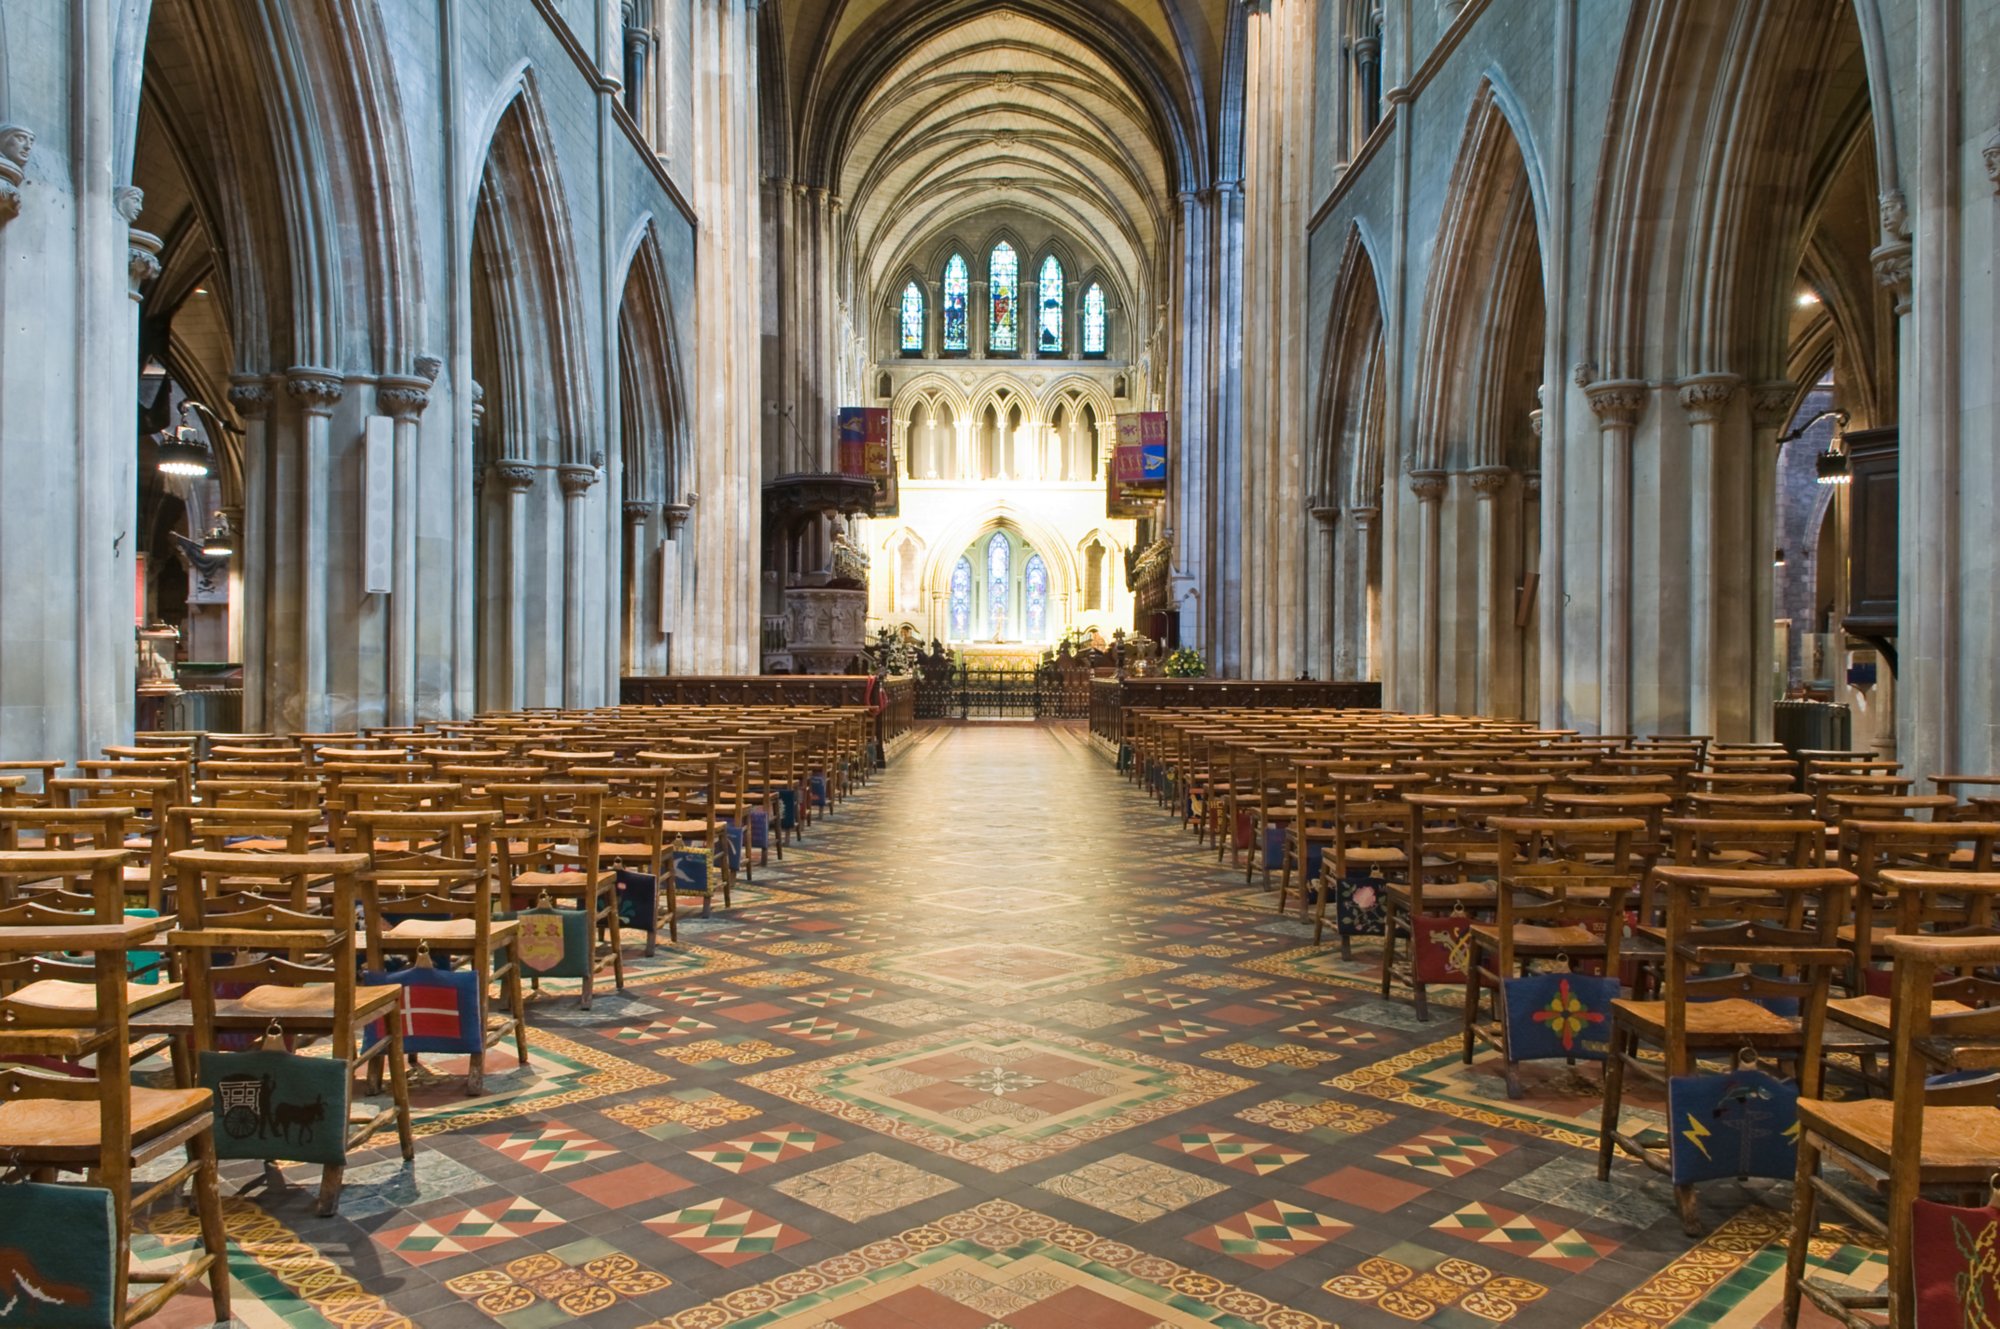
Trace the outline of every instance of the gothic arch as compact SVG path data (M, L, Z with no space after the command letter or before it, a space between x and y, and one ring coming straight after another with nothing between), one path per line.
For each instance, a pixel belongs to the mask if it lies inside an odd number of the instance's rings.
M971 544L1004 527L1018 534L1022 541L1042 555L1049 567L1053 587L1070 596L1081 590L1080 571L1075 551L1056 530L1013 502L1003 498L973 513L964 515L945 528L925 555L922 584L928 589L948 592L952 567Z
M1311 493L1327 506L1380 507L1382 429L1379 396L1371 401L1368 387L1382 356L1384 320L1376 267L1359 225L1350 228L1336 278L1323 358L1313 440L1314 454L1308 460Z
M691 466L687 403L670 290L655 228L650 218L641 223L630 245L618 317L623 499L648 503L680 501Z

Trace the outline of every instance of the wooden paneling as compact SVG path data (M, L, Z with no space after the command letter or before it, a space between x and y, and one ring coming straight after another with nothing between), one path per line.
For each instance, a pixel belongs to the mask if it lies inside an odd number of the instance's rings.
M1850 463L1849 508L1849 607L1843 624L1848 631L1861 635L1892 636L1897 632L1899 561L1899 528L1898 435L1895 427L1847 433L1845 441Z
M1218 680L1208 679L1131 678L1094 680L1091 686L1091 732L1116 743L1123 738L1123 714L1126 708L1179 707L1225 708L1232 707L1343 709L1381 707L1380 682Z

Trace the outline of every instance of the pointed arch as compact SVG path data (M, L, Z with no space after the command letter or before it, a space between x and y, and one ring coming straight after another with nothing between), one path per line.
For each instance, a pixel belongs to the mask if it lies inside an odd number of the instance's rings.
M657 231L650 217L640 224L630 250L618 317L622 469L625 501L652 503L678 501L692 466L687 402L670 289Z
M1327 506L1378 507L1382 468L1380 399L1368 390L1383 354L1384 318L1377 271L1359 225L1350 227L1335 280L1322 365L1311 456L1307 472L1319 502Z

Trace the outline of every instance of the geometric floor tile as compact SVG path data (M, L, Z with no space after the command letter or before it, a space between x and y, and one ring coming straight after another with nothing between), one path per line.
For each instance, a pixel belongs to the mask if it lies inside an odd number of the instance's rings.
M1262 1069L1277 1065L1298 1069L1313 1069L1325 1063L1339 1060L1341 1054L1316 1050L1293 1044L1270 1046L1240 1042L1203 1052L1204 1059L1220 1061L1252 1069Z
M1040 1183L1040 1188L1136 1222L1154 1219L1229 1188L1189 1172L1121 1153Z
M1280 1017L1275 1011L1237 1003L1206 1012L1207 1018L1237 1025L1258 1025Z
M1169 1047L1180 1046L1195 1040L1214 1036L1227 1032L1225 1028L1180 1018L1151 1028L1132 1031L1128 1036L1136 1040L1158 1044Z
M911 998L856 1012L872 1020L895 1027L907 1028L954 1018L962 1018L965 1013L962 1007L930 999Z
M1201 1004L1206 998L1159 988L1148 987L1122 993L1125 1000L1134 1001L1169 1010L1177 1010Z
M1238 1216L1190 1235L1188 1239L1196 1244L1232 1256L1258 1268L1272 1269L1352 1230L1351 1224L1274 1199L1259 1205Z
M795 1056L794 1049L778 1047L760 1039L738 1036L731 1036L661 1049L660 1055L692 1067L715 1065L750 1065L766 1060Z
M1331 991L1308 988L1295 988L1262 996L1255 999L1258 1003L1277 1008L1301 1013L1336 1003L1339 997Z
M661 1214L643 1223L664 1237L723 1267L733 1266L806 1240L806 1234L760 1214L733 1200L717 1199Z
M639 1299L671 1287L672 1281L598 1239L589 1239L511 1261L503 1267L479 1271L448 1280L444 1286L457 1295L474 1303L482 1312L506 1325L526 1325L531 1322L519 1313L535 1308L544 1313L533 1323L559 1323L564 1318L581 1318L609 1308L622 1299Z
M1280 1032L1321 1042L1328 1042L1350 1047L1371 1045L1381 1042L1381 1036L1371 1031L1350 1028L1344 1025L1313 1020L1309 1020L1283 1028Z
M824 1044L853 1041L860 1037L862 1031L854 1027L843 1025L825 1017L811 1016L768 1026L772 1031L783 1033L812 1042Z
M792 996L789 1000L812 1007L824 1008L847 1004L857 1000L867 999L876 995L876 988L849 986L836 986L816 992Z
M1473 1202L1431 1225L1434 1230L1445 1231L1489 1247L1532 1259L1567 1272L1580 1273L1616 1248L1617 1243L1607 1238L1588 1236L1562 1224L1521 1215L1502 1207Z
M1307 1093L1299 1093L1253 1105L1234 1114L1238 1119L1296 1134L1318 1131L1329 1131L1351 1135L1363 1134L1394 1120L1390 1115L1375 1108L1351 1104L1341 1100Z
M1488 1267L1403 1242L1324 1283L1324 1290L1353 1301L1371 1303L1405 1321L1422 1322L1437 1317L1442 1324L1453 1309L1467 1311L1477 1319L1456 1323L1503 1322L1513 1319L1523 1306L1547 1296L1547 1286L1517 1277L1497 1276Z
M564 1219L524 1199L516 1198L425 1220L413 1225L395 1227L373 1233L374 1240L412 1265L419 1265L500 1244L562 1224Z
M1448 1178L1459 1177L1493 1161L1512 1148L1509 1144L1490 1141L1481 1137L1441 1132L1429 1132L1377 1154L1377 1158Z
M1226 1132L1200 1132L1170 1136L1156 1142L1161 1146L1257 1175L1266 1175L1288 1165L1305 1159L1308 1155Z
M710 1006L733 999L729 994L700 986L689 985L666 988L653 995L670 1002L696 1007Z
M1083 1031L1093 1031L1134 1019L1134 1012L1115 1004L1080 997L1031 1011L1036 1021L1068 1026Z
M746 1076L741 1085L996 1172L1054 1156L1089 1141L1252 1087L1252 1082L1210 1070L1109 1047L1043 1027L991 1019L894 1042L867 1052L852 1052Z
M568 1126L551 1126L538 1129L531 1127L510 1134L483 1136L482 1141L509 1158L539 1173L546 1173L613 1155L618 1151Z
M1386 1214L1401 1208L1430 1191L1430 1186L1399 1178L1386 1176L1367 1169L1349 1166L1304 1186L1306 1191L1374 1212Z
M693 1182L645 1161L606 1173L595 1174L569 1182L569 1188L605 1208L614 1209L655 1199L689 1187Z
M729 1172L739 1174L829 1147L838 1142L827 1136L809 1131L797 1126L782 1126L707 1148L690 1151L691 1156L713 1164Z
M710 1090L692 1089L606 1107L603 1112L606 1117L638 1130L649 1131L670 1125L686 1130L705 1130L759 1116L760 1110Z
M875 1152L829 1165L774 1183L771 1189L851 1223L860 1223L958 1188L957 1184L904 1162Z
M692 1016L682 1016L671 1020L655 1021L645 1025L629 1026L618 1030L611 1035L615 1042L637 1044L655 1041L665 1038L715 1030L716 1026Z

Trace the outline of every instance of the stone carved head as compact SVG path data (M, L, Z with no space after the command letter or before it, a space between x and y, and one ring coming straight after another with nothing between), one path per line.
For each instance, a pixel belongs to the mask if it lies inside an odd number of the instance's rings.
M25 167L36 140L36 135L32 130L17 124L0 125L0 156L20 167Z

